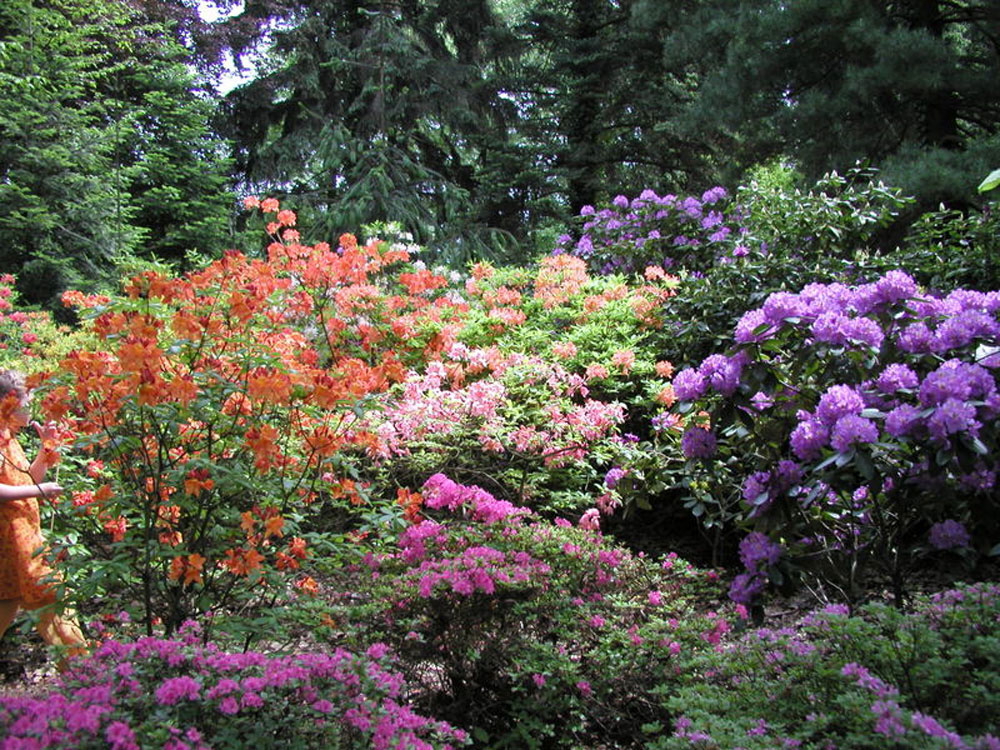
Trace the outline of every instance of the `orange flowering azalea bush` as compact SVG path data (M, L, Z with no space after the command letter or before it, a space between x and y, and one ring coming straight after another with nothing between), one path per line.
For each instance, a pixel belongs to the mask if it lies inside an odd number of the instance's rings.
M44 382L42 406L47 418L58 420L90 462L63 501L70 512L59 515L64 537L88 542L66 562L75 571L73 587L83 599L113 592L142 613L148 629L159 619L169 634L191 615L264 612L290 597L315 594L318 584L302 570L318 538L311 521L331 504L356 509L365 488L353 480L355 460L373 447L377 438L355 424L369 399L403 376L404 368L392 344L407 356L432 346L451 303L438 304L425 292L436 289L433 280L402 276L398 295L380 276L385 268L407 260L406 254L378 241L362 246L350 235L341 236L339 247L299 245L294 214L264 200L260 207L276 214L266 260L232 251L206 267L178 278L147 271L128 281L122 294L109 299L67 293L65 302L76 307L99 343L94 349L71 351Z
M634 414L672 405L663 367L644 353L678 281L653 267L637 280L589 277L579 258L547 257L533 269L473 268L463 288L411 258L412 247L343 234L337 244L302 245L295 215L272 199L250 199L246 206L261 214L269 240L256 258L236 251L180 277L148 269L128 280L120 293L97 297L69 291L63 301L76 310L94 344L72 350L41 378L40 410L61 424L68 450L57 541L72 589L83 602L110 597L139 615L149 631L160 621L168 635L190 616L212 615L213 628L260 630L253 617L270 618L277 607L323 593L309 562L347 549L371 530L418 519L420 505L406 492L443 467L491 478L499 494L551 510L614 512L616 501L601 478L625 448Z

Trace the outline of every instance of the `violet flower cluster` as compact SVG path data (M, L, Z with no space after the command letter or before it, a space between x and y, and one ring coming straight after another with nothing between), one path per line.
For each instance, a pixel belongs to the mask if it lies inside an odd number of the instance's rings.
M760 532L751 532L741 542L739 548L739 557L747 571L736 576L730 586L729 597L735 602L742 604L749 604L762 592L768 582L768 569L778 564L782 551L780 545L771 541L766 535Z
M579 213L583 222L581 236L575 243L568 234L559 238L555 253L569 252L588 261L591 269L600 274L641 271L647 265L659 265L665 268L702 271L717 262L745 256L750 250L743 244L744 232L733 212L726 214L728 194L723 187L713 187L700 196L658 195L648 188L632 200L620 194L607 206L598 210L592 206L584 206Z
M910 711L900 705L898 689L873 675L863 666L856 663L848 663L842 669L841 674L852 681L859 687L873 694L876 699L869 707L874 719L873 732L885 737L887 741L897 741L909 734L924 735L941 740L944 746L956 750L1000 750L1000 739L990 734L975 738L970 745L956 732L950 730L931 716L917 711Z
M904 614L883 605L851 614L847 606L833 603L805 615L793 626L754 629L727 645L725 661L713 659L703 671L694 713L675 722L675 737L704 742L691 747L795 748L800 747L946 747L968 750L1000 750L992 698L986 707L978 697L969 704L967 686L985 684L993 670L990 661L971 656L990 649L996 638L1000 585L983 583L941 592L928 599L916 598L913 609ZM934 666L914 666L909 649L898 650L898 637L905 643L933 643ZM752 559L774 559L765 542L741 550ZM946 676L940 686L927 685L928 676L944 666ZM901 674L909 679L897 685L888 677ZM782 700L774 705L773 695L781 691ZM885 645L880 635L892 631ZM679 712L688 707L680 700ZM861 712L847 707L859 704ZM715 694L721 699L713 709ZM759 710L766 719L755 719ZM930 638L932 630L941 640ZM743 707L747 699L754 708Z
M1000 293L957 290L941 297L921 291L910 275L896 269L873 282L852 287L839 283L806 285L799 293L775 292L757 309L746 312L735 327L733 353L708 356L699 366L680 370L672 382L678 401L729 400L754 420L761 434L786 429L785 456L774 467L760 466L743 480L744 518L756 519L770 512L777 498L788 497L806 508L819 497L841 497L852 523L867 521L864 505L892 491L939 489L947 485L959 498L994 488L998 466L995 423L1000 414L997 374L1000 366ZM713 422L713 437L689 428L680 446L688 458L710 458L718 449L716 438L728 424ZM943 521L935 527L930 542L935 549L954 549L972 542L966 529ZM759 578L747 574L733 591L743 601L760 587ZM834 483L820 471L834 462L835 479ZM846 485L848 475L857 477L852 487ZM762 390L757 383L777 383Z

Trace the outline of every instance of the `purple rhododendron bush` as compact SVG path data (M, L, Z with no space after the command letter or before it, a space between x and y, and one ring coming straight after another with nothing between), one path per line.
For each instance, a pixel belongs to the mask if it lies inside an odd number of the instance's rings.
M613 748L1000 749L1000 592L996 584L1000 291L971 288L973 269L991 270L985 228L932 216L892 255L875 248L876 233L894 220L906 199L860 172L827 177L808 193L716 188L688 197L652 191L583 210L576 237L562 236L553 253L522 269L477 263L465 274L418 261L416 246L343 234L336 244L302 245L295 213L273 199L247 200L269 235L265 253L234 252L181 276L151 267L102 295L65 294L82 321L72 333L20 308L11 277L0 278L0 359L31 374L36 416L59 426L46 445L22 434L29 455L42 448L58 465L62 495L42 504L42 522L65 603L80 612L92 648L30 694L10 684L0 702L0 747L202 750L209 748ZM12 628L7 654L26 648Z
M738 548L745 571L734 580L730 593L734 600L750 604L768 583L802 575L840 598L853 602L864 595L866 569L875 565L890 577L898 600L904 598L906 574L920 558L987 553L998 536L995 493L1000 402L995 373L1000 363L1000 293L959 290L941 296L922 289L904 271L891 271L868 285L810 284L798 293L772 293L761 308L746 312L735 328L733 349L677 373L673 386L683 407L708 411L708 423L687 427L680 444L691 471L705 475L712 488L705 493L703 511L710 519L752 529Z

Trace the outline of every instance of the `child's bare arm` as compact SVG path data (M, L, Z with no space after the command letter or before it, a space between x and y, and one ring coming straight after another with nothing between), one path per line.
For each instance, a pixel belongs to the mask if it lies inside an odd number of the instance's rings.
M53 451L49 450L46 446L54 441L58 433L55 423L50 422L43 425L37 422L30 423L35 429L43 446L29 468L29 474L36 483L41 483L48 469L54 463L58 462L58 455L52 456Z
M0 502L41 497L54 497L58 495L62 492L62 487L54 482L42 482L44 483L29 485L16 485L0 484Z

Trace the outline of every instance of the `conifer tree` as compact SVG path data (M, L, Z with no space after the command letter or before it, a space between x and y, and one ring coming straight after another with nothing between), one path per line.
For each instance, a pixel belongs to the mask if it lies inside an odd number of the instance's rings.
M93 4L79 0L41 3L34 0L13 0L0 8L0 88L5 101L0 108L0 226L5 241L0 247L0 267L16 274L26 301L51 303L53 295L69 285L84 286L106 273L117 254L130 252L140 237L131 221L133 212L124 189L113 173L114 131L106 127L108 110L97 96L98 85L115 63L95 41L106 27L113 27L122 20L112 5L95 13Z
M706 149L696 133L679 139L673 123L695 89L688 71L675 72L662 64L662 29L645 24L636 0L565 0L561 2L530 2L517 29L526 49L521 71L523 106L536 126L538 147L556 155L553 172L564 181L565 201L574 216L582 206L609 199L619 192L636 194L645 187L676 190L692 184L703 185L712 178L712 166L705 161Z
M0 90L4 99L0 111L0 228L6 240L0 251L0 266L18 276L18 286L26 301L61 309L58 298L65 288L92 289L115 278L116 262L136 254L176 259L189 250L216 251L223 246L232 200L225 192L226 176L220 143L208 131L210 104L196 95L190 72L162 27L141 25L129 7L117 0L11 0L0 7Z
M919 196L926 206L945 201L960 205L972 199L978 179L1000 161L1000 4L993 0L797 0L715 0L694 4L664 4L643 0L643 15L649 25L670 27L673 31L664 41L665 60L671 68L686 65L705 72L695 105L690 109L689 131L712 132L745 167L777 155L794 158L807 177L814 178L831 169L847 169L860 160L881 167L885 179ZM706 66L706 49L714 52Z
M230 94L226 110L236 148L237 169L248 189L278 195L294 195L297 210L314 215L306 222L321 237L376 221L397 221L423 242L453 247L483 239L482 226L472 196L478 187L475 165L479 159L483 133L490 129L494 96L484 88L483 68L495 23L487 0L469 3L455 0L298 0L273 10L271 44L256 78Z

